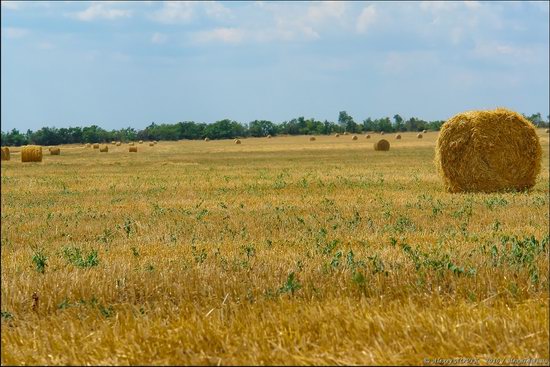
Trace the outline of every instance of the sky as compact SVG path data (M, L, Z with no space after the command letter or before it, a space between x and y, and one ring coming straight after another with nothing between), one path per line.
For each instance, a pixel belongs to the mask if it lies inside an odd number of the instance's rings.
M357 121L400 114L404 118L416 117L428 120L445 120L462 111L506 107L527 115L540 112L545 120L549 112L549 2L457 2L291 2L253 1L239 2L76 1L30 2L1 1L1 131L60 127L97 125L109 130L130 127L141 129L152 123L173 123L181 121L212 122L227 118L243 123L262 118L278 123L301 116L337 122L339 111L345 111Z

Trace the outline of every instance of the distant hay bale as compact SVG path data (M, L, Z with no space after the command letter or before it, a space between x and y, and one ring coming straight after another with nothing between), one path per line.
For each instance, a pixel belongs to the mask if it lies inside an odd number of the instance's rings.
M137 152L137 147L135 146L130 146L129 148L129 152Z
M129 142L129 146L133 146L136 144L133 142Z
M27 146L23 146L21 150L21 161L24 162L41 162L42 160L42 146L29 145Z
M98 150L101 152L108 152L108 147L109 146L105 145Z
M139 140L139 144L143 144L143 140Z
M381 130L380 135L384 135L385 133L386 132L382 131Z
M340 134L336 133L335 136L336 137L340 137Z
M435 152L435 165L447 191L452 192L490 192L512 190L524 190L534 186L541 167L542 148L534 125L518 113L502 108L498 108L494 110L472 111L457 114L443 124L437 140Z
M155 145L154 142L150 142L149 145L150 146L154 146Z
M419 139L423 138L423 137L422 133L418 133L420 134L417 134L417 138Z
M91 144L90 143L86 143L85 146L86 148L90 148L91 146Z
M370 139L371 137L370 133L369 135L368 133L366 136L366 139Z
M316 137L315 136L311 136L309 139L309 141L315 141L316 139Z
M241 144L241 141L238 139L236 139L235 142L235 144Z
M1 160L4 161L4 160L9 161L10 159L10 151L8 147L2 147L1 150Z
M344 135L348 135L348 134L347 130L345 133L344 131Z
M383 139L379 139L374 145L374 150L379 151L388 151L390 148L390 144L387 140Z
M119 140L117 143L116 141L116 146L121 146L121 142Z
M423 130L422 133L425 134L428 132L427 130Z
M353 135L352 140L356 140L359 138L355 135Z
M400 140L401 139L401 135L399 134L398 133L395 137L396 140Z
M49 149L50 153L50 155L60 155L60 148L58 147L53 147Z
M116 144L116 141L112 141L111 144L114 145Z
M94 143L93 145L93 149L99 149L99 144L98 143Z
M269 133L267 136L268 139L271 139L272 137Z
M546 129L545 132L546 133L550 133L550 129Z
M208 142L210 140L207 136L204 140L204 141Z

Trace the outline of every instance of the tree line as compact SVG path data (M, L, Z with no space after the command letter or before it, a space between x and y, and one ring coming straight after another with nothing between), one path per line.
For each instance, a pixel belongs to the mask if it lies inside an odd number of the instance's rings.
M277 124L267 120L255 120L245 124L226 119L210 123L199 123L192 121L187 121L170 124L165 123L161 124L152 123L143 130L137 130L130 127L117 130L106 130L96 125L64 128L44 127L35 131L28 130L25 134L16 129L7 132L1 131L1 146L18 146L30 144L47 145L53 145L79 143L102 143L112 141L161 140L202 139L207 138L212 139L223 139L249 137L260 137L270 135L325 135L339 133L386 132L415 132L425 130L438 131L445 120L427 121L413 117L406 120L397 114L391 119L387 117L375 119L368 118L358 123L345 111L341 111L337 122L315 120L314 118L299 117ZM543 121L540 113L529 116L523 115L538 127L548 127L548 121Z

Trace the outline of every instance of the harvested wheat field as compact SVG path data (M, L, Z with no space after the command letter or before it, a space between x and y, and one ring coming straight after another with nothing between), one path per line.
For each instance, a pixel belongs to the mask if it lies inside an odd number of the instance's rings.
M417 140L415 133L401 133L403 138L384 153L375 151L371 140L334 139L334 135L317 135L315 144L306 144L308 136L246 139L246 144L236 145L230 140L164 142L153 148L144 144L137 155L120 148L103 155L77 145L61 145L62 156L44 155L41 163L21 164L19 147L9 147L14 160L2 161L1 291L2 303L1 359L3 365L70 364L220 365L312 365L425 364L436 358L472 358L485 365L495 358L514 365L511 359L529 358L549 362L549 233L549 136L544 129L536 129L542 148L542 169L530 191L498 193L448 193L434 165L436 130Z

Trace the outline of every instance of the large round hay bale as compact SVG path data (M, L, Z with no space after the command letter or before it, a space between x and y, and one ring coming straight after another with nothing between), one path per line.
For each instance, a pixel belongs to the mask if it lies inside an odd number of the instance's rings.
M490 192L512 190L523 190L533 187L541 168L542 149L534 125L518 113L502 108L498 108L494 110L470 111L455 115L443 124L436 145L435 164L448 192Z
M344 135L348 135L348 134L347 130L345 133L344 131Z
M117 143L116 141L116 146L121 146L121 142L119 140Z
M382 131L381 130L380 135L384 135L385 133L386 132Z
M105 145L98 150L101 152L108 152L108 147L109 146Z
M139 140L139 144L143 144L143 140Z
M336 133L335 136L336 137L340 137L340 134Z
M422 133L425 134L428 132L427 130L423 130Z
M546 133L550 133L550 129L546 129L545 131Z
M21 150L21 161L24 162L41 162L42 160L42 146L29 145L27 146L23 146Z
M402 138L400 134L397 134L395 137L396 140L400 140Z
M353 135L352 140L356 140L359 138L355 135Z
M154 146L155 145L152 141L151 143L150 141L149 146Z
M419 139L423 138L423 137L422 133L418 133L420 134L417 134L417 138Z
M129 152L137 152L137 147L135 146L130 146L129 148Z
M241 144L241 141L239 139L235 139L235 144Z
M315 136L311 136L309 139L309 141L315 141L316 139L316 137Z
M86 148L90 148L91 146L91 144L90 143L86 143L85 146Z
M204 141L208 142L210 140L207 136L204 140Z
M271 139L272 137L269 133L267 136L268 139Z
M366 136L366 139L370 139L371 137L370 133L369 135L368 133Z
M93 145L93 149L99 149L99 143L94 143Z
M383 139L379 139L374 145L374 150L379 151L388 151L390 148L390 144L387 140Z
M10 152L8 147L2 147L1 150L1 160L4 161L4 160L9 161L10 159Z
M50 155L60 155L60 148L58 147L53 147L49 149L50 153Z
M111 144L114 145L116 144L116 141L112 141Z

